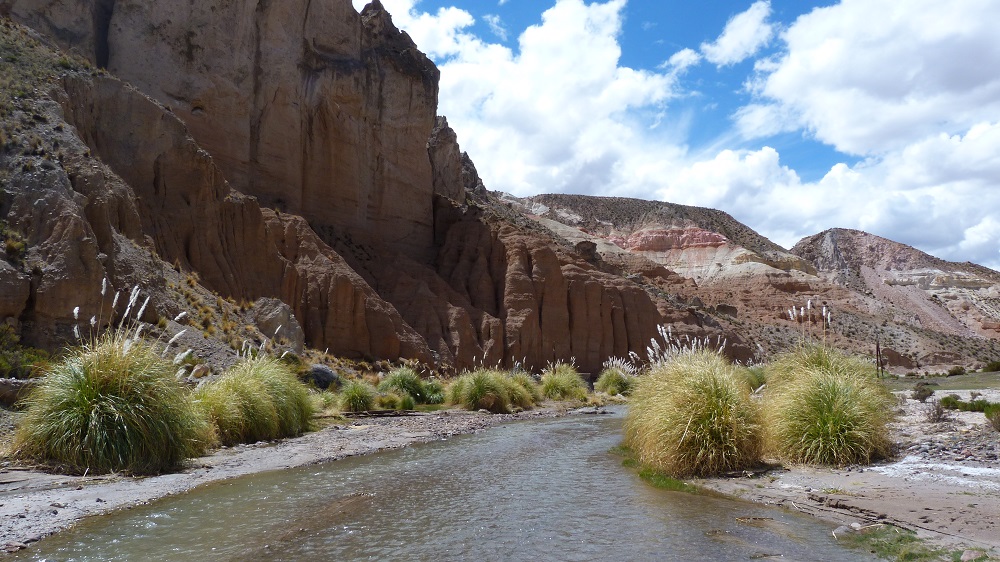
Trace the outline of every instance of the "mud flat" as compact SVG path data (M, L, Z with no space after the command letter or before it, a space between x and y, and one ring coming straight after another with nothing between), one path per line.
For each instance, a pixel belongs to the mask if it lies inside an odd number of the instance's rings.
M969 401L971 391L939 391L925 404L909 398L909 392L901 392L901 413L891 428L898 452L894 460L866 467L824 468L793 466L745 478L714 478L694 481L698 486L761 503L783 506L835 522L846 527L842 532L854 532L851 528L876 523L886 523L917 532L918 536L944 547L977 549L994 557L1000 557L1000 458L1000 434L990 426L982 413L949 411L948 420L929 422L927 414L933 400L952 392ZM980 390L981 397L994 402L1000 401L1000 390Z

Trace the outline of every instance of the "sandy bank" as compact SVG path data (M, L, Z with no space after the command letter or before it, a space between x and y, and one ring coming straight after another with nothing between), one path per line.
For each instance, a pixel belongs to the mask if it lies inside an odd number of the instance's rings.
M884 522L915 531L920 536L948 548L963 547L979 549L997 558L1000 554L1000 434L991 428L981 413L951 412L949 421L927 422L927 411L932 406L908 398L910 393L905 391L906 400L892 429L899 452L894 461L867 467L848 467L839 469L792 466L756 477L703 479L693 482L700 486L760 503L782 506L814 515L844 525ZM979 391L990 401L1000 401L1000 391ZM965 400L969 399L969 391L954 391Z
M210 455L192 460L182 472L143 478L135 478L113 475L76 477L50 474L33 470L8 466L0 470L0 548L14 551L63 529L85 517L102 514L151 501L169 495L185 492L205 483L266 471L284 469L337 460L347 457L400 448L410 444L448 438L453 435L476 432L507 421L561 415L564 411L553 407L518 414L492 415L452 410L445 412L412 416L359 420L330 426L298 438L221 449Z

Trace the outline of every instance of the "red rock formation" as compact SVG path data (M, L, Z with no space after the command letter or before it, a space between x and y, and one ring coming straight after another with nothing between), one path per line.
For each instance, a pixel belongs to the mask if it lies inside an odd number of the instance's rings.
M631 251L642 252L664 252L692 248L715 248L730 243L725 237L717 233L694 227L687 228L655 228L639 230L624 238L611 238L614 242Z

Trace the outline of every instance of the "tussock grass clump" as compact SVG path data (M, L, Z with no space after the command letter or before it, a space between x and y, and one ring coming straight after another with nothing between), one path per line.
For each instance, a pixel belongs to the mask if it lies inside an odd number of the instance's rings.
M619 394L625 396L630 394L634 385L635 377L625 373L618 369L612 368L607 368L602 371L599 376L594 385L595 391L602 392L613 396Z
M445 389L441 382L437 380L429 380L424 382L425 403L434 405L446 402Z
M136 474L155 474L175 467L184 459L201 454L213 443L215 436L211 425L194 406L187 391L174 379L173 366L162 359L146 344L131 340L121 331L107 333L91 343L71 351L63 360L50 366L47 374L38 387L26 400L27 412L14 437L12 450L16 457L58 465L72 472L104 473L118 471Z
M196 393L197 401L217 426L221 442L229 445L299 435L305 431L315 410L315 405L306 388L286 363L269 357L259 356L236 364L217 381L203 386Z
M634 390L625 424L625 443L633 452L640 465L654 469L674 478L710 475L747 468L759 464L763 448L763 434L760 409L750 397L749 388L734 367L717 354L709 351L697 351L678 355L671 361L659 364L638 381Z
M376 400L376 391L370 384L360 381L353 381L346 384L342 389L340 395L340 410L346 412L362 412L372 410Z
M468 410L476 410L485 409L492 413L506 413L510 411L510 400L508 384L504 380L504 375L498 371L487 369L479 369L459 378L452 386L449 393L449 397L453 404L457 404Z
M423 382L417 372L411 368L407 367L400 367L390 372L387 376L378 386L379 391L385 393L395 393L401 395L407 395L411 397L415 403L426 403L427 393Z
M835 350L813 346L801 349L779 358L774 364L781 369L770 374L771 385L768 394L768 443L775 454L788 461L828 465L865 464L888 455L890 450L887 426L892 417L893 397L878 381L875 366L860 358L849 356Z
M563 362L559 362L549 366L543 371L541 379L541 391L545 397L554 400L586 400L587 385L573 365Z
M516 371L506 374L509 381L523 388L530 397L532 405L540 404L544 399L540 386L532 376L532 375L524 371Z

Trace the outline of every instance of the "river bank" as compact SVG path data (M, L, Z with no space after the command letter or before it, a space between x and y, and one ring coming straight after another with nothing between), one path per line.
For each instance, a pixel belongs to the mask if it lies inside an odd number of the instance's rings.
M565 407L552 406L516 414L498 415L452 410L428 414L348 421L327 426L298 438L223 448L207 456L191 460L181 472L134 479L120 475L72 476L53 474L18 466L5 466L0 471L0 549L11 551L30 548L30 544L70 526L83 518L131 508L166 496L185 492L204 484L250 474L310 465L404 447L410 444L445 439L455 435L476 432L509 421L563 415L569 411Z
M901 392L900 413L890 428L899 453L893 461L866 467L825 468L790 466L743 478L715 478L694 480L693 484L710 490L764 504L781 506L810 514L844 526L842 533L856 532L856 528L879 523L886 523L916 532L918 537L947 549L966 548L1000 559L1000 442L1000 434L989 425L982 413L951 411L943 421L930 421L927 416L932 403L921 403L909 397L910 392ZM995 402L1000 400L1000 390L980 390L982 397ZM968 401L971 391L948 391Z

